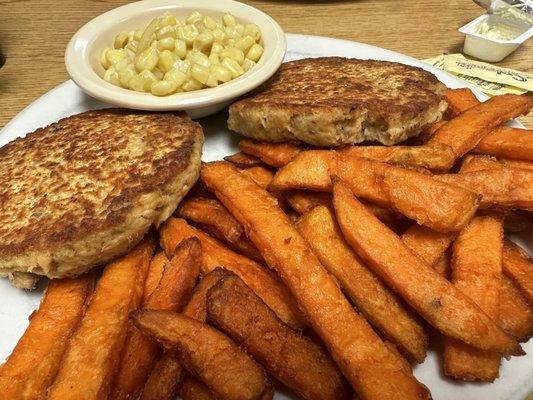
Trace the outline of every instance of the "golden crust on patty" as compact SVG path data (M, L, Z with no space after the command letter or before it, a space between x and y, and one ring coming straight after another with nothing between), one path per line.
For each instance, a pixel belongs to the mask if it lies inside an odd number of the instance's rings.
M0 201L2 208L0 215L0 275L16 276L15 272L29 272L54 278L76 275L116 257L132 248L143 236L151 225L157 225L168 217L198 177L203 139L202 127L184 115L145 113L112 109L82 113L66 118L14 141L0 149Z
M420 68L393 62L351 59L336 57L325 58L305 59L284 63L275 75L256 91L230 106L228 125L230 129L254 139L276 142L299 140L317 146L338 146L370 140L376 140L387 145L395 144L419 133L423 126L441 119L447 103L442 98L446 88L434 75Z

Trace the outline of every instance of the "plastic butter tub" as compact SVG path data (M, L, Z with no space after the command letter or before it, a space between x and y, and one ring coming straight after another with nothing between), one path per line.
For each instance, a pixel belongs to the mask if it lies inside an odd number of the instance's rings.
M496 15L484 14L459 29L459 32L466 34L465 39L463 52L471 56L490 62L496 62L500 61L510 54L533 35L533 26L525 24L515 24Z

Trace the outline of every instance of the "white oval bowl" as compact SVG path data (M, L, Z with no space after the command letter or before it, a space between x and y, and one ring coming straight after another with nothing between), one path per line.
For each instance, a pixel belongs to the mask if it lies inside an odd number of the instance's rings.
M200 118L214 113L224 108L238 97L255 88L272 76L280 66L286 52L286 43L283 31L277 22L264 13L250 6L231 0L143 0L114 9L95 18L79 29L69 42L65 54L66 69L73 81L85 92L91 96L103 101L117 106L135 109L154 111L184 110L193 118ZM162 97L118 87L103 80L104 69L100 63L101 52L107 47L112 47L115 36L120 32L143 28L154 18L168 11L180 18L184 18L195 10L212 17L220 17L227 12L232 13L241 23L256 23L261 30L264 53L256 65L249 71L238 78L216 87L174 94Z

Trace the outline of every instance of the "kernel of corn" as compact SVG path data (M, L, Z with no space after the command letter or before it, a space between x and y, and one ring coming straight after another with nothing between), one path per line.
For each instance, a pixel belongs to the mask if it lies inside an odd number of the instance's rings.
M245 25L245 27L243 35L247 35L252 37L255 41L259 41L261 37L261 32L259 28L256 24L250 23Z
M207 79L205 85L208 87L214 87L218 86L218 81L217 77L214 74L210 74Z
M202 19L202 15L197 11L195 11L191 13L186 20L186 23L189 24L193 24L196 22L201 20Z
M135 68L133 64L129 64L125 69L118 71L118 77L122 86L125 87L129 87L129 82L132 77L136 75L136 73Z
M193 43L193 49L196 49L202 51L208 51L214 40L214 38L210 31L205 31L197 35Z
M193 64L191 68L191 77L195 79L203 84L205 84L206 83L209 76L209 68L199 64Z
M144 83L142 79L136 74L130 79L128 83L128 87L132 90L140 92L144 92L145 90Z
M159 54L159 58L157 63L157 67L163 72L167 72L167 71L171 70L173 65L176 60L173 57L173 53L168 50L164 50Z
M244 72L243 68L234 60L230 58L224 58L222 62L222 66L226 67L231 73L233 79L234 79L242 75Z
M124 47L128 42L129 37L127 32L121 32L115 37L114 46L115 49L119 49L124 48Z
M207 29L213 30L217 27L216 22L212 17L206 16L202 19L203 23Z
M145 69L152 70L157 64L159 59L156 48L150 46L143 51L135 57L135 67L139 72Z
M120 81L118 77L118 73L117 72L113 66L111 66L105 73L103 77L104 80L116 86L117 86L121 87Z
M174 45L174 52L180 59L184 59L186 57L187 53L187 46L184 40L176 39Z
M161 28L156 32L156 38L159 40L169 37L174 38L176 37L176 31L173 26L165 26Z
M244 60L244 55L243 51L235 47L226 47L220 54L221 59L229 58L235 61L240 65Z
M226 34L222 29L218 28L217 28L213 30L212 33L214 40L215 43L223 44L226 38Z
M151 71L147 70L142 70L138 75L139 78L143 84L143 91L147 91L145 92L151 91L151 87L152 83L157 82L158 80L154 74Z
M222 18L223 22L226 27L233 27L236 25L236 21L233 15L226 13Z
M183 84L181 88L185 91L192 91L201 89L204 86L200 82L192 78L190 79L189 79Z
M158 51L169 50L171 51L174 50L175 44L175 39L171 37L167 37L158 41L157 46Z
M110 66L115 64L121 60L124 59L125 55L124 49L111 49L106 52L106 57L107 61Z
M216 77L218 81L223 82L227 82L232 79L232 74L230 70L227 68L221 65L212 65L210 68L210 73Z
M256 63L253 61L247 58L243 61L243 62L241 66L245 72L249 71Z
M164 80L167 80L172 81L176 83L177 87L181 87L184 84L188 77L185 73L177 69L173 69L164 74Z
M259 60L263 53L263 47L257 43L251 46L251 47L246 54L246 58L247 58L255 62Z
M154 82L151 86L150 90L152 94L159 96L164 96L173 93L177 88L177 86L175 82L166 80L162 80L160 81Z
M239 49L243 52L246 53L251 47L255 43L254 39L250 36L244 36L235 43L235 47Z

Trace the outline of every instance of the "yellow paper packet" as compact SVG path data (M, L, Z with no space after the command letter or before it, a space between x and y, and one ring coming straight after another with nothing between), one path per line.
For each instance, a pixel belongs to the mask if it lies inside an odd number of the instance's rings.
M527 91L533 91L533 75L523 72L496 66L486 63L457 57L452 55L447 55L444 60L444 70L457 74L465 75L482 79L486 81L498 83L523 89Z
M487 80L477 77L470 76L462 74L449 70L446 71L449 72L474 86L481 91L489 95L516 94L523 94L527 92L527 90ZM442 70L446 70L446 60L451 57L457 59L470 61L472 60L467 60L465 56L459 53L454 54L443 54L423 61Z

